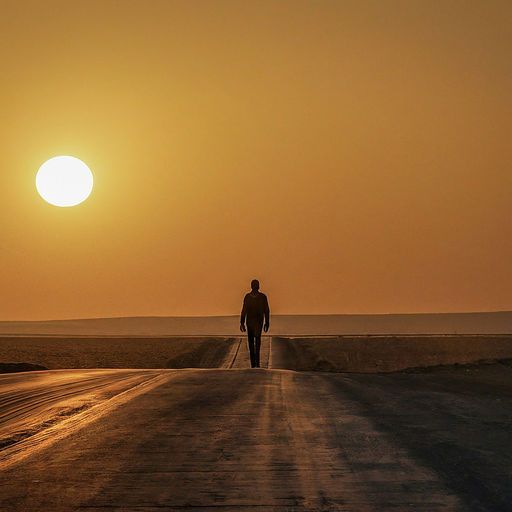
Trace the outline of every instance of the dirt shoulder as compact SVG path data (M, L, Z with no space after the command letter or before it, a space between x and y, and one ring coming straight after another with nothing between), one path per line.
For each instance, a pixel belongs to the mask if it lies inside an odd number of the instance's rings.
M346 336L315 338L272 337L272 368L286 369L300 371L322 371L368 373L395 372L413 368L425 368L442 366L471 364L480 361L500 361L512 358L512 336L467 336L456 336Z
M7 368L16 369L23 368L27 371L36 365L51 369L85 369L89 368L144 369L167 369L193 367L200 368L215 368L221 366L234 343L238 342L238 338L218 337L101 337L94 336L78 337L59 337L30 336L26 337L1 337L0 342L0 362Z

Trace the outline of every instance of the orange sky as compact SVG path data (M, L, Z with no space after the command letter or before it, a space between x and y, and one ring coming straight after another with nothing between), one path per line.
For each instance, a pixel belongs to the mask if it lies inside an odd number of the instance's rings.
M86 0L0 0L0 251L1 271L0 320L17 320L158 315L237 315L251 279L259 278L274 313L384 313L512 310L512 3L508 0L375 0L371 1L231 0ZM74 208L57 208L42 201L35 188L35 175L43 162L56 155L72 155L86 162L95 176L95 187L88 201Z

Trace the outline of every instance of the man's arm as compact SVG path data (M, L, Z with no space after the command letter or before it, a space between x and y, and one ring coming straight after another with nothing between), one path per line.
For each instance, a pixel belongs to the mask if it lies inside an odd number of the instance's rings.
M265 296L264 315L265 321L264 328L264 332L267 332L269 328L270 322L270 312L268 302L268 300Z
M245 299L244 297L243 307L242 308L240 320L240 331L242 332L246 332L245 324L245 320L247 315Z

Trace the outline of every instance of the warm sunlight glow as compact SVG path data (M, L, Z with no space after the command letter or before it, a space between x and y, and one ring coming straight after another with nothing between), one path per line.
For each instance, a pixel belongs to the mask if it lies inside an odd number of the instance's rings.
M53 205L61 207L68 207L78 205L87 199L91 192L93 187L93 176L87 165L79 159L69 156L59 156L46 161L40 168L36 177L36 187L39 193L44 200Z

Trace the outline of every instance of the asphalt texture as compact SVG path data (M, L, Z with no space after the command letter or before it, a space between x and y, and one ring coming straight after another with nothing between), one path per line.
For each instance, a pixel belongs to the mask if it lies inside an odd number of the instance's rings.
M81 372L32 372L0 376L0 432L5 443L0 451L0 511L152 511L159 510L244 511L471 511L512 511L512 370L498 366L445 369L422 374L352 374L290 371L274 368L283 352L274 358L271 341L267 337L262 348L262 369L248 369L246 344L242 340L234 344L221 369L145 370L92 370Z

